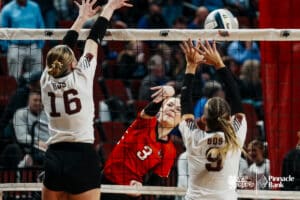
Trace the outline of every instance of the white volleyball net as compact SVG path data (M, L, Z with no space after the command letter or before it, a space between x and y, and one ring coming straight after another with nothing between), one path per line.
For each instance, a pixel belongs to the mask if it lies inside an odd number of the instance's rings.
M183 55L179 47L179 43L188 39L197 40L216 40L226 65L238 76L244 73L251 73L254 77L258 66L255 61L260 61L259 42L263 41L278 42L300 41L300 29L252 29L226 30L190 30L168 29L150 29L146 30L136 29L109 29L106 34L99 50L98 66L94 81L95 125L95 147L100 154L102 168L110 153L136 115L150 101L148 88L143 87L143 80L150 72L149 62L154 54L162 57L163 63L162 75L156 84L169 84L174 86L179 94L184 71L185 63ZM0 108L2 113L6 111L13 95L23 81L27 84L34 79L32 75L36 69L43 70L47 52L50 48L60 43L68 29L0 29L0 43L14 44L9 51L1 53L1 69ZM240 199L300 199L300 191L283 191L286 182L296 181L297 177L290 177L290 179L272 180L270 173L267 151L268 145L265 133L262 92L260 86L249 93L245 90L243 105L249 122L245 148L249 148L248 144L259 138L260 144L252 143L250 148L261 148L264 160L260 168L251 167L252 162L244 158L240 165L239 177L232 177L227 184L236 181L238 186L237 194ZM11 134L9 128L23 127L23 123L12 116L12 125L8 127L5 137L1 138L1 145L2 162L0 166L0 199L39 199L42 185L40 175L43 170L40 160L43 146L34 145L28 137L23 138L24 144L20 158L15 158L14 147L5 148L16 140ZM102 185L101 192L106 193L141 193L144 200L165 199L180 199L185 195L188 176L187 168L180 171L180 161L187 161L180 156L184 151L184 147L180 138L172 135L177 151L177 156L168 179L163 186L151 186L133 187L121 185ZM200 89L193 91L193 99L195 103L195 109L198 101L205 92L212 94L204 89L206 83L215 80L215 72L205 65L197 74L198 78L195 84L199 84ZM27 134L32 137L42 138L43 126L47 126L47 122L36 123ZM82 54L83 42L87 36L89 30L82 30L79 35L79 40L74 53L78 57ZM246 58L242 58L242 52L247 44L253 54ZM38 44L34 46L36 40L43 42L41 54L34 52L39 48ZM20 71L10 72L14 65L23 67ZM27 55L34 55L40 59L31 60ZM239 42L236 47L230 45L234 42ZM250 60L247 67L242 66ZM25 41L24 43L12 42L13 41ZM230 53L239 56L233 58ZM25 155L29 154L30 160Z

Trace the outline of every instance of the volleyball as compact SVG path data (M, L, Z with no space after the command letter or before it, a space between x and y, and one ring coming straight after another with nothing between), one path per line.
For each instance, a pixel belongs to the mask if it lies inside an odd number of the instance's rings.
M219 9L212 11L206 18L206 19L204 23L204 28L207 29L237 29L239 28L239 24L237 19L229 10L225 9Z

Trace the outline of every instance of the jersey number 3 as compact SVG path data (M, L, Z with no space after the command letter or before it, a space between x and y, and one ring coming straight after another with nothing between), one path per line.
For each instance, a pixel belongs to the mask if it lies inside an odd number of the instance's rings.
M80 112L82 106L81 105L81 100L75 96L78 95L78 91L74 89L69 89L71 90L64 91L63 94L63 102L65 110L66 113L70 115ZM56 105L55 103L56 97L54 93L53 92L49 92L48 95L50 98L51 109L50 116L53 117L60 117L61 115L56 109ZM73 105L72 107L70 106Z
M152 150L151 147L150 147L146 145L147 146L144 146L142 151L138 151L137 153L137 157L141 160L145 160L146 158L152 154Z

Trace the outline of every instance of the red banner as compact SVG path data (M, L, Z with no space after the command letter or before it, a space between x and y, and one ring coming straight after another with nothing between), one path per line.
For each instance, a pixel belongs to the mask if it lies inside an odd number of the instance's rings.
M265 123L268 146L268 153L271 163L271 174L274 176L280 176L282 163L284 155L290 150L295 147L297 140L297 136L296 132L300 129L300 42L261 42L260 44L262 59L261 70L263 83L264 99ZM260 28L285 28L289 29L296 28L300 28L300 23L299 0L261 0L259 3L259 24Z

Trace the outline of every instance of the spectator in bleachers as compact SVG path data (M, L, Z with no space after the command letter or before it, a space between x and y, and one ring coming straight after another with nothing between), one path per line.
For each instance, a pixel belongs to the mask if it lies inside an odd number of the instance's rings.
M182 16L178 17L178 18L174 20L172 28L175 29L186 29L187 27L187 18L183 16Z
M18 144L14 143L13 143L6 145L3 150L0 154L0 168L12 169L16 169L18 166L18 165L22 158L22 154L23 154Z
M173 66L171 66L174 59L174 56L172 56L172 51L173 51L171 46L164 42L157 44L157 46L156 53L160 55L162 58L164 62L165 70L165 74L168 76L172 76L171 71L173 70Z
M204 23L206 18L209 13L208 9L206 7L202 6L201 6L196 10L194 19L188 24L188 28L193 29L200 29L204 28Z
M119 53L117 60L117 64L118 68L117 73L118 73L118 77L122 79L132 79L145 77L145 76L147 72L146 65L145 67L144 62L143 43L138 41L131 41L126 44L126 45L124 50Z
M14 94L9 100L8 104L3 112L0 116L0 132L1 132L6 135L6 136L11 137L11 131L9 127L7 127L17 109L22 108L26 106L28 101L30 91L36 91L40 90L40 83L41 71L36 71L36 72L29 74L31 73L25 73L21 78L18 84L18 88Z
M246 60L242 66L240 71L239 82L241 96L243 100L243 102L251 104L254 106L257 113L260 119L264 118L263 117L262 100L262 83L260 77L260 62L256 60Z
M256 20L258 16L258 0L226 0L227 2L228 8L234 15L235 16L242 16L241 20L240 21L240 26L250 26L251 28L255 28L257 24L256 25ZM242 21L247 20L244 22Z
M196 119L202 117L204 111L204 107L208 99L214 97L218 97L225 98L225 94L220 83L216 81L212 80L213 81L207 81L204 86L202 90L202 98L201 98L197 101L195 106L194 109L194 115Z
M29 152L32 153L32 157L34 162L38 164L43 164L43 159L44 151L40 151L39 148L43 149L47 149L47 145L46 143L50 136L48 128L48 119L42 105L40 91L31 91L29 95L28 106L17 110L14 116L13 121L13 125L15 134L17 141L21 146L23 150L27 153ZM35 151L31 152L30 150L32 149Z
M163 58L159 55L154 55L149 59L148 64L148 66L147 66L150 72L142 81L141 84L139 91L139 99L142 100L147 100L151 101L151 98L152 92L150 88L155 86L159 86L163 85L170 84L170 78L166 76L165 75L165 68Z
M226 0L228 4L229 8L235 16L247 16L248 14L248 12L250 8L250 0Z
M186 64L183 53L178 48L174 47L173 48L171 51L170 67L170 71L169 76L174 80L178 82L182 82L184 76L185 68L185 64Z
M239 79L240 71L240 65L232 58L228 56L223 56L223 58L222 58L224 63L230 70L234 76L234 77L237 81Z
M162 13L168 25L168 27L172 27L173 22L179 17L183 14L182 13L183 5L182 7L183 0L168 0L166 1L161 1L163 2L162 9Z
M56 9L57 13L58 20L69 20L74 21L77 16L78 10L74 3L73 4L73 0L54 0L54 5Z
M192 4L194 4L194 5L199 7L202 6L206 7L208 10L210 12L217 9L224 8L226 4L226 0L192 0Z
M283 190L291 190L300 191L300 131L297 132L298 141L296 147L287 153L284 158L282 165L282 177L288 177L290 176L294 178L294 181L291 181L283 182L284 187Z
M240 77L239 75L240 80L241 94L242 99L249 100L251 100L255 102L259 101L260 103L262 100L262 88L260 76L260 62L256 60L246 60L243 64L240 71Z
M239 177L246 176L248 171L249 166L247 160L242 157L241 156L239 163L239 170L238 175Z
M242 65L245 61L249 59L256 60L260 61L260 52L259 47L257 43L252 41L234 41L230 43L227 49L227 52L228 56L232 57L239 65Z
M7 57L9 75L15 77L17 80L19 76L20 77L23 72L32 72L36 71L41 70L42 62L42 49L44 45L44 41L30 40L11 40L3 44L2 47L4 51L8 50ZM30 0L14 0L4 6L2 10L1 27L14 28L44 28L44 22L38 4Z
M53 0L33 0L39 4L43 18L45 23L45 27L48 28L56 28L57 17L55 16L57 15Z
M162 10L160 5L158 2L154 1L150 3L148 13L147 13L139 19L137 27L140 28L146 29L150 28L154 29L161 28L168 28L168 25L162 14Z
M248 145L248 153L250 157L250 158L253 162L248 169L247 175L248 174L256 184L256 189L268 189L268 186L265 184L269 177L270 173L270 163L269 159L265 158L265 148L263 142L259 140L252 140Z

